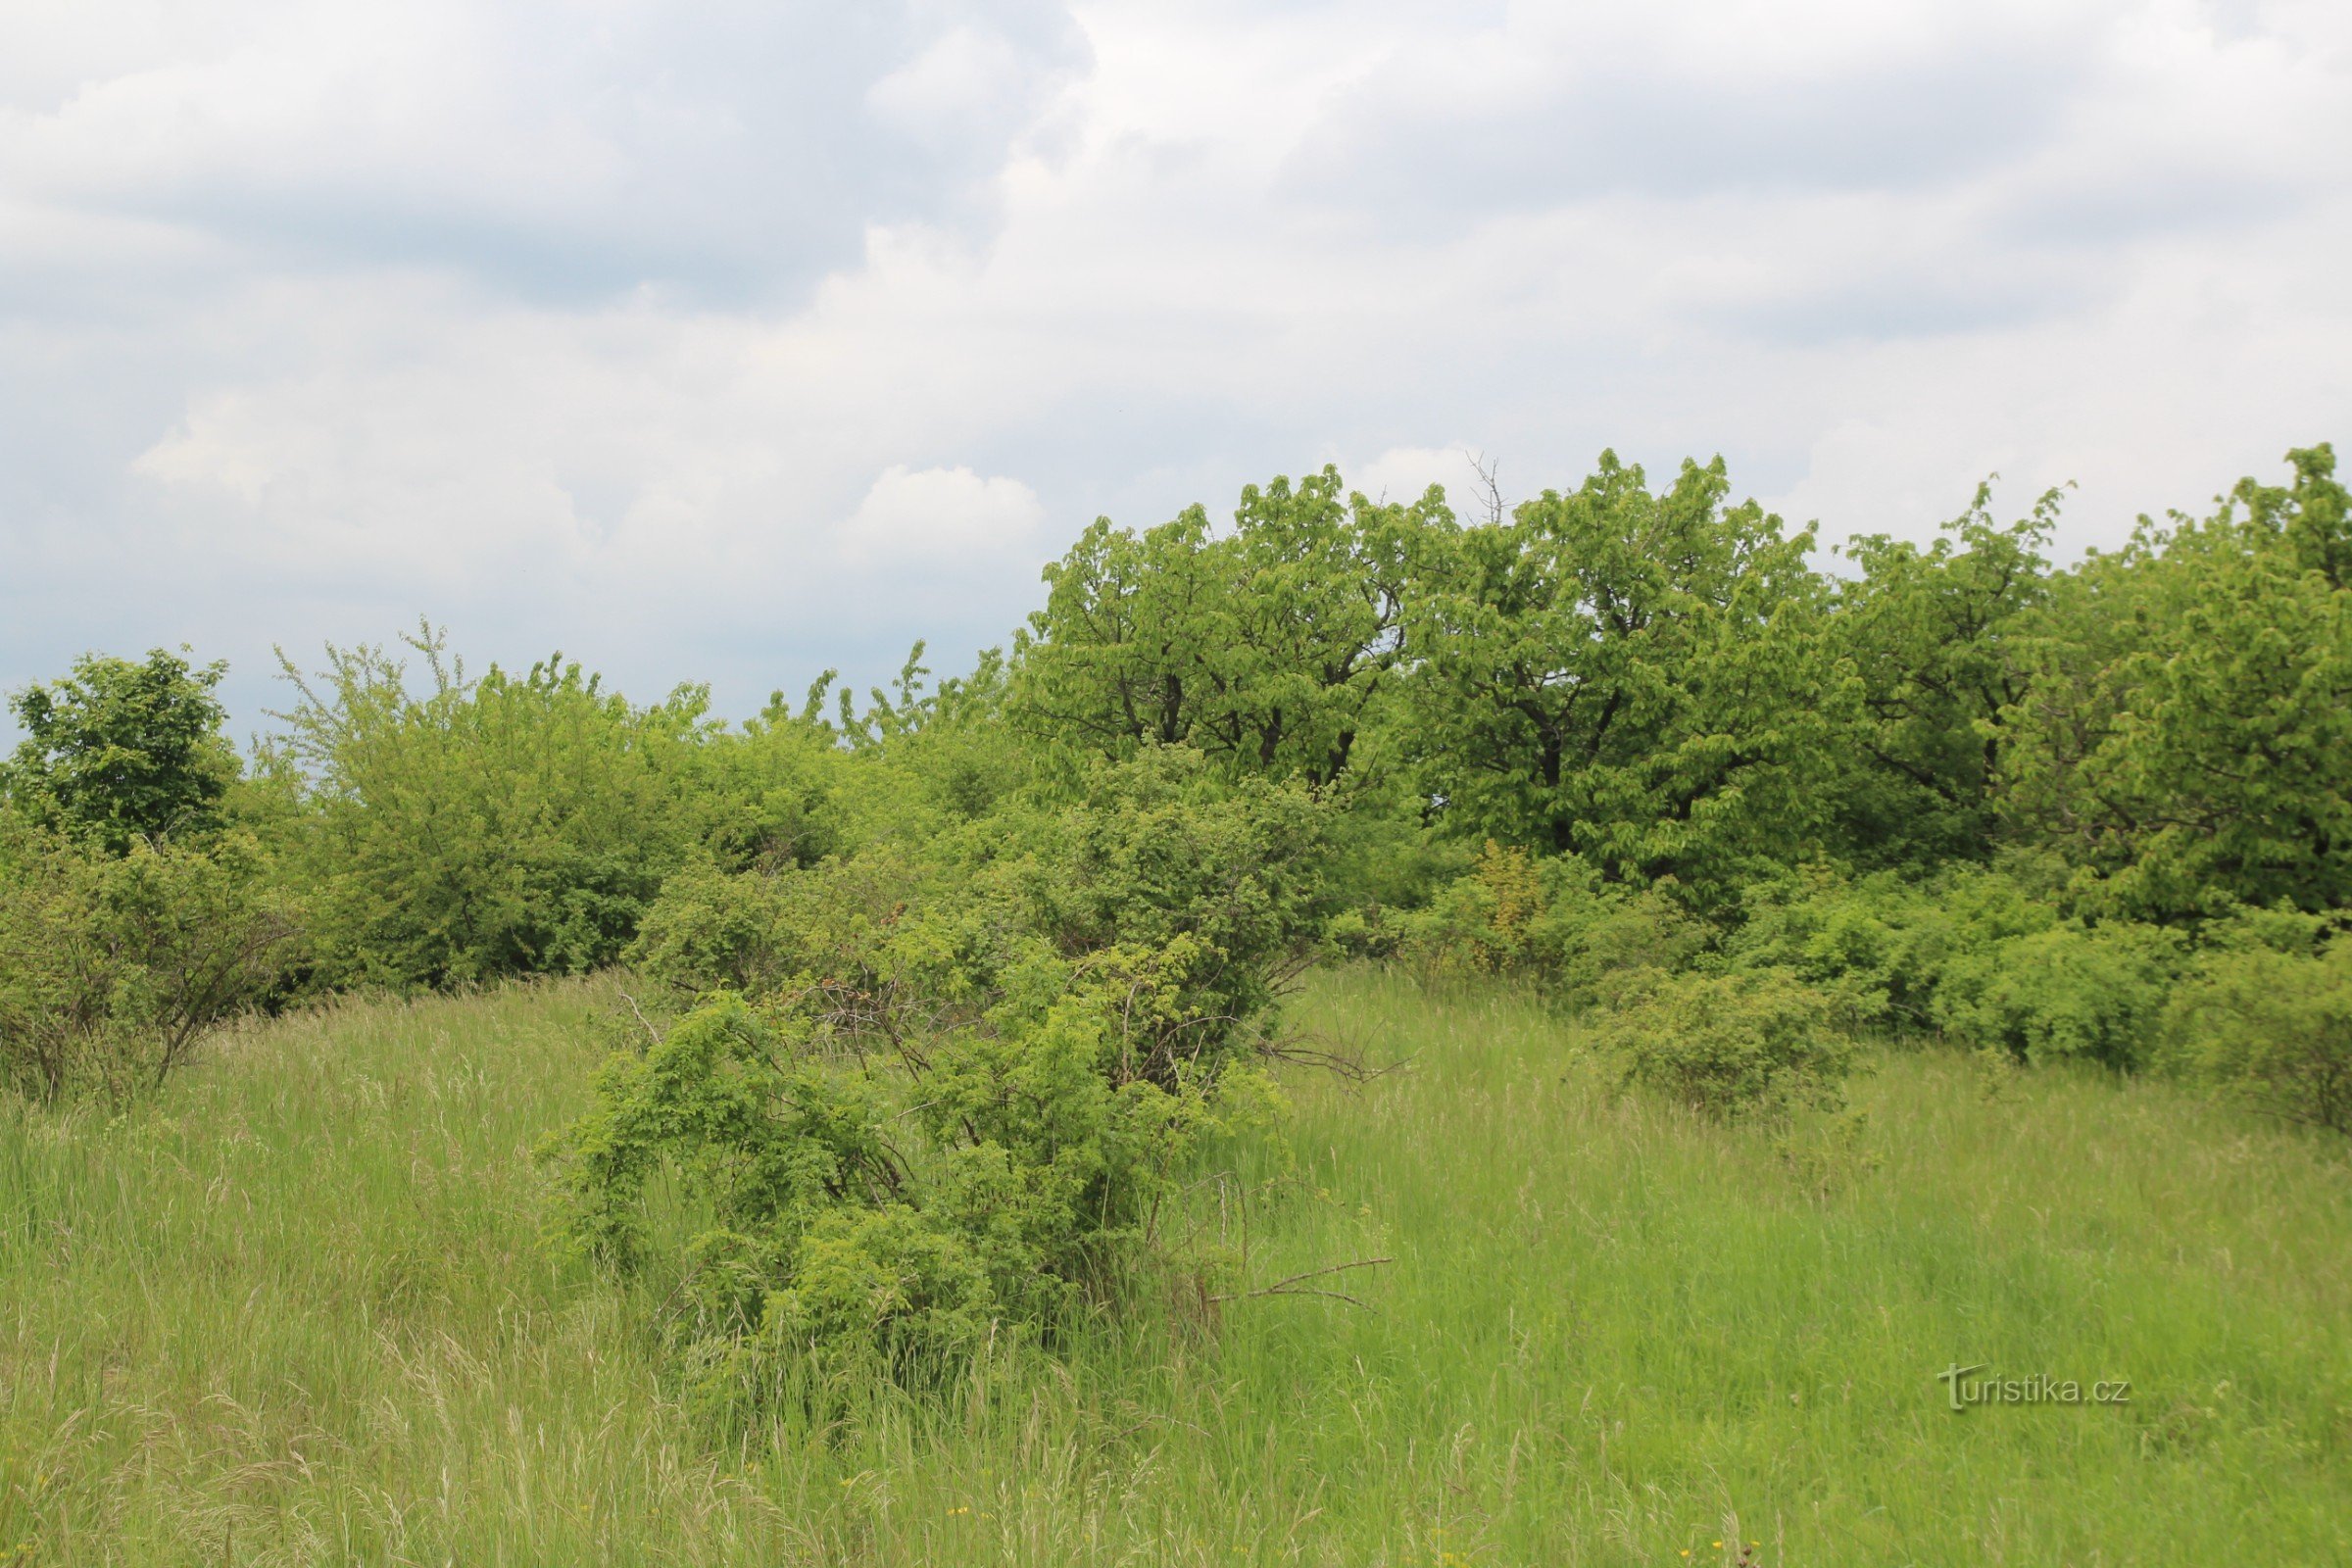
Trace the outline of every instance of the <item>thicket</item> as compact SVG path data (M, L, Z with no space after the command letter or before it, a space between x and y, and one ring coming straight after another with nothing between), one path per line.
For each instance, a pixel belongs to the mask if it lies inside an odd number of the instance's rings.
M683 1171L696 1220L666 1328L699 1395L736 1411L808 1387L810 1372L921 1380L984 1345L1018 1346L1175 1266L1164 1219L1204 1142L1266 1118L1275 1098L1261 1068L1276 992L1311 954L1326 909L1319 893L1324 808L1299 784L1218 785L1197 753L1165 748L1091 768L1065 798L1026 797L982 823L943 831L920 848L879 841L808 865L679 877L652 912L634 957L670 995L656 1001L646 1051L618 1055L600 1083L601 1108L552 1147L572 1201L570 1235L624 1272L645 1262L648 1180L663 1168Z
M1732 490L1722 464L1688 464L1662 488L1608 454L1585 482L1464 521L1436 489L1406 504L1350 495L1333 470L1247 489L1229 524L1197 510L1140 533L1099 520L1046 575L1044 602L1005 651L934 684L918 647L893 686L855 699L830 676L741 725L721 722L696 686L640 707L564 659L470 676L429 626L395 648L330 649L245 762L220 735L217 666L95 660L12 699L26 738L0 775L0 1055L17 1085L41 1096L157 1079L234 1010L355 985L410 990L626 964L643 976L596 1113L553 1147L575 1241L615 1267L675 1271L667 1332L694 1385L725 1400L771 1397L811 1354L907 1379L988 1336L1031 1337L1176 1271L1164 1211L1227 1129L1265 1113L1285 981L1317 952L1538 987L1592 1021L1589 1039L1624 1078L1731 1118L1832 1102L1859 1034L1944 1039L2014 1061L2174 1072L2280 1114L2344 1131L2352 1099L2344 914L2352 896L2352 535L2329 447L2292 452L2286 484L2240 483L2210 514L2143 521L2126 549L2054 564L2055 497L2004 524L1984 493L1931 544L1864 536L1833 558Z

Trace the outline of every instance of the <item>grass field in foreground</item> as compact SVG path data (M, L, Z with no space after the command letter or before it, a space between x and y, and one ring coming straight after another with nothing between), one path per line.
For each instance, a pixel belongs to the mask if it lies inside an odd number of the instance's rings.
M2352 1185L2342 1153L2146 1086L2039 1073L1993 1081L1943 1054L1889 1054L1856 1087L1876 1166L1820 1197L1758 1135L1608 1094L1578 1062L1574 1032L1509 996L1434 997L1396 979L1321 975L1297 1005L1299 1021L1406 1067L1362 1086L1297 1074L1296 1196L1247 1211L1253 1284L1362 1255L1394 1261L1325 1280L1368 1304L1285 1296L1232 1303L1211 1332L1104 1331L1013 1383L979 1384L930 1412L883 1403L825 1432L790 1428L717 1448L666 1398L642 1348L643 1304L548 1256L530 1145L582 1107L603 984L550 986L416 1005L353 1004L229 1039L154 1104L124 1116L0 1110L0 1562L101 1563L1212 1563L1423 1564L1726 1563L1746 1541L1766 1565L2352 1562ZM1956 1362L2083 1381L2130 1378L2129 1405L1949 1408L1936 1373Z

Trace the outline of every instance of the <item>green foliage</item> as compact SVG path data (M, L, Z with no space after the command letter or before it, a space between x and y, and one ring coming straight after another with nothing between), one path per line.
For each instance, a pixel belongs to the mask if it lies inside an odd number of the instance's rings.
M328 649L326 670L314 680L285 664L299 701L283 715L282 757L308 773L312 802L288 850L318 915L318 956L329 979L410 986L473 981L508 973L578 972L612 960L632 938L642 911L686 855L699 812L747 856L800 843L798 808L766 789L740 801L685 800L692 742L703 723L704 696L689 689L653 708L635 709L573 665L551 659L518 678L496 668L471 681L429 627L406 642L427 663L430 687L412 694L403 664L377 648Z
M1437 975L1510 975L1528 978L1572 1006L1606 1000L1690 962L1707 944L1707 930L1679 907L1668 886L1638 890L1604 882L1591 866L1573 855L1537 859L1522 849L1506 849L1491 840L1471 870L1440 891L1427 907L1402 920L1400 946L1417 967Z
M2128 921L2072 919L2034 880L2034 862L2012 858L1997 867L1956 866L1924 880L1888 871L1849 882L1822 868L1752 890L1744 923L1725 941L1722 963L1730 971L1783 973L1831 997L1838 1015L1852 1026L1936 1034L1971 1048L1995 1051L2019 1062L2076 1058L2125 1070L2148 1064L2171 990L2187 957L2187 941L2177 931Z
M1926 1023L1934 975L1921 973L1926 930L1937 919L1934 906L1897 874L1884 872L1850 883L1826 866L1812 865L1749 887L1744 896L1741 922L1724 943L1724 964L1731 970L1778 969L1828 996L1840 1019L1852 1026L1896 1029Z
M1400 630L1417 559L1427 538L1450 529L1452 519L1436 490L1410 506L1385 505L1343 493L1337 471L1327 468L1293 485L1287 478L1244 489L1231 533L1216 535L1200 508L1140 535L1100 518L1047 574L1048 605L1031 618L1012 713L1032 733L1118 758L1149 744L1193 746L1234 772L1332 783L1346 771L1401 657Z
M1953 864L1930 876L1886 870L1851 880L1818 863L1759 880L1744 891L1740 922L1724 941L1722 962L1729 969L1778 968L1832 997L1842 1018L1856 1026L1901 1033L1941 1031L1951 1018L1937 1001L1946 978L1957 968L1983 967L1989 951L2004 943L2046 930L2062 919L2062 910L2034 880L2031 860L2011 855L1991 867Z
M2181 938L2172 930L2125 922L2103 922L2095 926L2070 921L1984 946L1951 960L1938 982L1933 1008L1939 1023L1960 1039L2004 1051L2020 1061L2080 1059L2118 1069L2145 1066L2157 1041L2159 1024L2182 960Z
M2130 552L2091 564L2054 600L2027 695L2006 715L2015 740L2010 818L2102 880L2112 907L2146 919L2194 919L2286 900L2309 911L2352 904L2352 594L2342 570L2352 545L2330 447L2290 453L2296 479L2287 489L2242 483L2225 510L2201 523L2177 517L2169 530L2146 522Z
M2268 1114L2352 1135L2352 945L2339 938L2320 952L2248 943L2208 954L2172 999L2166 1015L2176 1067L2242 1098Z
M1724 896L1753 858L1795 857L1819 837L1820 795L1808 785L1829 714L1844 697L1822 663L1823 587L1804 563L1811 533L1784 536L1779 520L1751 503L1728 507L1724 466L1687 464L1670 489L1652 494L1641 470L1604 452L1599 469L1573 493L1546 492L1498 525L1467 528L1448 538L1405 616L1406 642L1418 661L1399 718L1398 744L1422 789L1459 832L1583 856L1610 879L1646 883L1672 874L1700 903Z
M968 835L972 886L993 929L1031 933L1063 959L1121 950L1195 956L1169 972L1190 1037L1165 1049L1191 1059L1215 1056L1243 1041L1313 956L1315 939L1331 912L1323 874L1334 808L1298 783L1249 778L1227 786L1200 753L1149 748L1128 764L1094 764L1073 799L1009 812ZM1167 1082L1176 1056L1157 1057L1152 1076Z
M2049 596L2048 565L2041 553L2056 520L2057 494L2045 495L2030 517L2002 527L1991 520L1989 486L1981 488L1972 507L1927 549L1884 535L1855 538L1842 548L1862 575L1842 588L1831 637L1834 651L1856 674L1860 709L1844 741L1849 775L1841 784L1844 835L1853 854L1882 863L1982 857L1990 843L2003 756L2002 716L2026 697L2028 677L2016 644L2022 622Z
M139 662L88 654L76 661L70 675L12 695L9 705L25 733L11 761L0 763L0 794L34 820L92 840L114 855L124 854L134 842L202 834L218 824L222 797L239 772L236 756L221 732L224 713L214 692L226 670L223 662L194 667L184 659L158 648Z
M0 1080L17 1093L50 1101L85 1093L116 1100L155 1087L186 1060L209 1032L269 994L292 956L297 924L284 902L268 891L257 848L249 838L230 834L204 848L134 840L122 855L0 815Z
M685 1246L677 1361L696 1390L729 1407L779 1396L813 1365L921 1382L985 1341L1034 1343L1082 1302L1113 1298L1162 1253L1157 1215L1205 1140L1265 1113L1270 1092L1252 1063L1276 1000L1328 911L1315 887L1326 808L1297 784L1224 783L1196 752L1149 749L1130 761L1095 763L1068 795L1035 793L961 833L831 858L815 865L729 873L707 865L675 877L646 920L632 958L679 994L710 990L644 1054L618 1057L599 1082L600 1107L557 1146L579 1241L623 1267L646 1255L645 1181L666 1165L683 1172L703 1227Z
M1852 1038L1838 1025L1830 999L1778 971L1685 976L1664 979L1626 998L1596 1019L1594 1045L1627 1084L1650 1089L1719 1120L1781 1119L1799 1106L1833 1110L1842 1103L1843 1081L1853 1062Z

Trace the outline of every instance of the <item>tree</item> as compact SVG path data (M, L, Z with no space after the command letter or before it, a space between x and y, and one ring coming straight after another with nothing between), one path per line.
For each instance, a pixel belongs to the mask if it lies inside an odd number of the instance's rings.
M1100 518L1046 576L1050 597L1021 641L1022 667L1012 711L1032 731L1112 757L1131 756L1145 744L1190 745L1218 760L1228 772L1331 783L1345 773L1404 655L1400 635L1413 571L1427 538L1453 525L1437 488L1407 507L1344 493L1339 473L1328 467L1294 484L1285 478L1244 488L1231 534L1214 535L1201 508L1138 535Z
M1399 722L1400 739L1425 794L1462 836L1587 855L1610 879L1645 882L1671 875L1701 891L1722 891L1745 856L1797 857L1816 837L1823 803L1809 785L1838 690L1830 686L1820 639L1825 588L1804 563L1810 530L1790 536L1753 502L1728 507L1724 465L1686 463L1672 487L1653 495L1642 471L1604 451L1597 471L1573 493L1544 492L1498 525L1465 528L1450 540L1406 617L1405 639L1416 660Z
M2049 843L2093 876L2117 910L2158 920L2196 919L2243 904L2322 910L2352 904L2352 589L2344 578L2352 542L2330 447L2292 452L2293 485L2269 489L2245 480L2213 517L2143 523L2126 553L2092 560L2059 583L2035 644L2029 692L2002 715L2009 743L2003 808L2013 831Z
M140 662L95 655L83 655L67 677L16 693L9 704L26 734L10 762L0 765L0 788L30 819L96 842L114 855L125 854L134 842L200 833L218 824L221 801L240 769L223 730L224 710L214 694L227 667L222 662L195 667L184 659L158 648Z
M1857 537L1843 549L1863 574L1840 591L1835 622L1834 652L1855 670L1860 707L1849 740L1857 769L1842 792L1847 846L1865 859L1906 861L1982 857L1989 851L1994 823L1994 792L2002 761L2001 714L2026 697L2027 672L2017 645L2023 617L2048 599L2048 566L2041 553L2056 515L2057 491L2045 495L2029 517L2002 527L1989 517L1989 487L1981 487L1971 508L1927 549L1884 535Z

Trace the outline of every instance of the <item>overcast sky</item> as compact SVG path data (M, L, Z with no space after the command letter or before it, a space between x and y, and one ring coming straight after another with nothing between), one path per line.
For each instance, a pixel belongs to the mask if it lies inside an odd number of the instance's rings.
M2352 437L2352 8L2337 0L1675 0L1599 4L731 0L414 0L366 7L280 0L0 0L0 689L59 673L76 653L182 643L230 662L240 730L271 700L270 646L381 640L429 613L479 662L564 648L644 698L703 678L735 714L833 664L871 679L924 635L944 667L1002 638L1037 601L1037 568L1096 514L1148 525L1197 500L1226 511L1243 482L1332 463L1373 494L1466 480L1465 448L1495 458L1506 494L1575 483L1604 445L1652 467L1722 452L1739 489L1834 539L1862 530L1927 535L1994 471L2004 513L2070 479L2067 546L2118 540L2138 511L2200 506L2241 472L2278 475L2287 446Z

